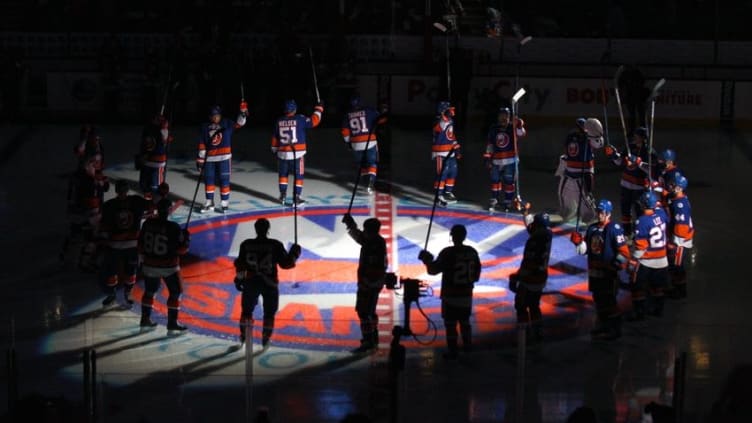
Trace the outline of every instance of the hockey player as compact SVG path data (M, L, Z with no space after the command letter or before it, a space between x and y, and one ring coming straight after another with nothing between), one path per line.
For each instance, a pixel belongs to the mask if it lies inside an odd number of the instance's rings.
M237 289L242 292L242 307L240 321L240 342L245 344L245 325L253 321L253 311L258 303L259 295L263 300L263 313L262 346L267 348L275 325L275 317L279 304L279 281L277 268L290 269L294 267L301 253L301 247L297 244L293 244L287 252L280 241L268 237L270 226L269 220L260 217L254 224L257 238L247 239L241 243L238 256L234 263L236 271L234 282Z
M621 315L616 296L618 291L619 283L617 272L625 267L630 257L630 254L622 228L619 224L611 220L613 206L609 200L601 199L597 204L596 209L598 221L589 225L583 237L579 232L572 232L570 239L575 246L578 254L587 255L588 265L588 288L591 293L596 310L597 322L591 333L592 339L613 340L621 337Z
M130 293L136 281L137 276L138 258L137 246L142 219L147 212L151 211L151 202L138 195L128 195L129 189L128 181L118 180L115 185L116 197L105 202L103 206L101 223L97 237L106 244L105 265L105 287L106 297L101 304L106 307L113 304L116 298L116 288L121 284L125 302L129 305L133 304Z
M674 180L677 174L684 174L677 165L676 160L676 154L674 150L670 149L666 149L661 154L661 159L659 163L660 171L658 178L659 183L664 189L667 188L669 182ZM669 191L665 189L663 199L665 201Z
M693 246L694 228L690 203L686 193L688 183L687 178L680 174L676 174L674 178L668 182L668 207L670 216L667 234L669 239L667 252L669 263L668 270L671 282L671 288L667 291L670 298L678 299L685 298L687 294L687 276L684 264L684 259Z
M363 230L358 229L357 225L351 215L348 213L343 216L342 222L346 225L350 237L361 246L357 274L357 289L355 310L359 319L362 337L358 348L351 351L355 354L360 354L372 351L378 348L378 317L376 313L376 309L379 293L384 285L388 261L385 239L379 233L381 222L375 218L369 218L364 221Z
M603 147L603 140L602 133L590 134L587 129L588 121L598 121L593 118L588 119L581 117L576 120L576 128L569 133L565 140L564 154L560 158L561 170L556 174L561 177L559 188L560 213L565 221L575 218L579 212L579 219L585 222L589 222L596 218L594 195L594 151Z
M153 201L158 192L158 186L164 182L168 148L174 138L170 132L169 123L163 115L155 115L152 121L143 128L140 150L137 159L136 167L140 171L139 182L144 198Z
M605 146L605 153L615 166L622 167L620 200L621 210L621 219L625 236L631 237L633 232L633 215L640 215L640 207L638 201L648 184L648 174L655 169L649 169L648 164L652 162L653 166L657 165L654 152L649 151L647 146L648 130L644 127L639 127L633 133L632 142L629 147L629 155L626 149L620 153L612 146Z
M523 120L515 116L513 121L510 109L505 106L498 110L497 121L490 127L486 139L486 148L483 156L486 168L490 170L491 186L491 198L489 204L489 210L493 210L501 204L501 208L508 211L512 206L515 200L516 178L515 166L518 159L514 137L520 138L526 136L526 131ZM503 199L500 197L503 190Z
M531 324L526 327L528 334L528 339L533 342L542 341L542 333L540 301L542 292L545 287L548 276L548 265L552 240L549 217L548 213L538 213L533 216L528 215L529 202L524 209L524 220L529 236L524 249L522 261L518 270L509 276L509 286L511 291L515 293L515 307L518 324Z
M293 196L293 207L306 203L301 197L303 188L304 168L304 157L306 153L306 129L318 127L324 111L323 103L319 103L314 107L314 111L310 117L297 113L297 103L292 99L286 101L284 105L284 114L277 119L271 141L271 151L278 157L278 183L280 195L280 202L285 206L288 184L288 178L291 172L295 177L295 184Z
M202 125L198 146L197 168L204 174L206 202L200 212L205 213L214 209L215 178L219 173L221 207L220 211L224 213L228 210L230 190L231 159L232 155L231 144L234 131L244 126L247 120L248 104L242 100L239 107L239 114L234 122L227 118L223 118L221 108L216 105L210 108L209 117L210 121Z
M379 158L379 153L376 126L384 124L387 116L378 112L375 108L362 105L359 95L353 95L350 100L350 110L343 117L341 128L341 132L344 142L353 153L356 165L360 168L360 175L367 178L366 190L368 194L373 194Z
M427 272L432 275L442 273L441 292L442 317L444 321L448 351L444 357L448 359L456 359L458 355L458 339L457 324L463 343L463 349L467 352L472 350L472 328L470 322L472 310L472 295L475 282L479 280L481 271L481 265L477 251L473 247L463 244L468 232L464 225L456 224L450 230L453 246L444 248L435 260L433 255L424 249L420 252L418 258L425 264Z
M78 267L84 271L93 271L96 267L97 244L94 238L101 219L102 198L105 192L109 190L109 182L107 177L101 173L101 170L96 170L96 161L90 160L77 169L72 177L68 193L68 204L67 211L70 223L70 234L65 238L61 251L61 258L64 258L65 254L72 239L80 239L84 242L78 260Z
M438 200L441 205L445 205L458 202L453 192L457 174L457 161L461 158L460 145L456 138L454 130L454 122L455 108L447 101L443 101L438 104L437 112L438 114L433 126L433 134L432 157L435 161L437 178L434 184L434 190L438 190Z
M104 150L101 142L101 138L96 128L88 124L81 126L80 132L79 141L74 148L74 153L78 160L78 169L81 169L88 165L92 165L94 169L101 172L104 168Z
M664 291L668 286L668 265L666 243L666 235L667 223L665 215L661 209L656 210L657 199L653 191L646 191L640 197L639 202L642 209L642 215L636 220L632 257L628 264L628 269L632 276L632 298L633 312L629 319L639 321L644 319L647 312L656 316L662 316L664 301ZM651 308L647 308L648 295L652 301Z
M157 326L151 319L154 297L159 289L160 281L164 280L168 290L167 307L168 312L167 321L167 331L184 332L186 327L178 323L180 296L182 292L182 279L180 273L180 256L185 255L188 251L190 240L190 233L182 228L177 223L167 220L171 206L171 201L164 198L157 203L157 219L147 219L142 226L138 241L138 250L141 257L144 280L144 292L141 300L142 312L140 324L142 329L148 329Z

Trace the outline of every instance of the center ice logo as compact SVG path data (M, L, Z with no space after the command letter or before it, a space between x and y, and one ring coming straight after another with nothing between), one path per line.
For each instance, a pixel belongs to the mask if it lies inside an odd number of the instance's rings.
M273 340L274 345L305 349L342 350L357 346L360 338L357 315L354 310L359 246L349 237L341 220L345 208L311 207L298 213L298 241L304 250L294 270L280 270L280 303ZM270 236L290 245L293 238L293 216L288 212L266 210L243 213L192 225L191 253L182 263L184 290L181 302L181 319L192 331L236 340L241 306L241 293L235 290L233 263L242 241L256 236L252 223L263 216L271 221ZM460 222L468 228L467 242L479 251L483 267L481 279L476 285L474 296L474 331L478 339L495 337L514 326L513 294L506 290L508 275L517 269L528 236L519 216L490 216L486 213L467 210L436 210L428 249L435 254L450 244L449 227ZM392 222L393 231L390 269L402 276L427 281L433 287L434 296L420 298L421 311L413 305L410 318L413 332L422 333L429 329L426 316L441 328L439 277L428 276L417 257L424 244L431 207L398 206ZM548 290L570 297L588 297L584 280L584 259L576 255L566 237L554 236ZM401 292L384 289L378 312L381 331L404 322ZM574 309L544 300L543 309L546 316L566 314ZM368 208L354 208L352 214L360 225L368 216ZM260 337L261 309L260 304L254 312L256 337ZM164 289L155 305L155 312L164 315Z

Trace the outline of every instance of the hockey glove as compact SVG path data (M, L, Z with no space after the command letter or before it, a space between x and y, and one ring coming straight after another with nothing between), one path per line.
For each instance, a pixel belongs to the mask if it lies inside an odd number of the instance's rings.
M196 161L196 168L199 172L202 170L205 163L205 159L201 158L197 158Z
M248 103L245 101L241 101L240 103L239 110L241 114L246 115L248 114Z
M608 158L612 158L615 154L616 152L614 148L610 145L606 145L604 149L605 153Z
M296 260L300 257L302 249L301 248L299 244L294 244L290 247L289 254Z
M581 244L583 242L583 238L581 234L578 232L572 232L570 236L570 239L572 243L576 246Z
M347 213L343 216L342 221L346 226L348 230L353 229L357 226L351 214Z
M421 250L418 256L419 260L425 264L427 265L433 262L434 257L433 256L430 252L425 250Z

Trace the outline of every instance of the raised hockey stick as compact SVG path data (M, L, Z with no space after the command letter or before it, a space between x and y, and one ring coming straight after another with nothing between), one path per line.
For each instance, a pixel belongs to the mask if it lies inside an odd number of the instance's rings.
M297 187L297 179L298 165L295 146L293 142L291 142L290 145L292 149L293 157L293 206L294 228L294 243L298 244L297 243L298 237L298 222L297 216L298 200L296 191Z
M605 141L605 145L611 146L610 145L608 126L608 113L607 108L608 102L607 91L604 74L604 70L603 66L605 62L608 53L606 52L603 56L601 62L601 99L604 119L603 124L603 136Z
M440 173L436 177L435 181L436 185L431 213L429 221L429 225L427 231L424 248L427 251L430 234L437 204L439 195L440 185L441 178L445 170L447 161L454 153L456 149L451 149L443 161Z
M433 26L443 33L445 38L445 52L446 66L447 88L447 97L451 102L451 76L450 53L448 33L448 28L444 25L438 22L434 22Z
M512 111L513 139L515 154L515 195L519 205L521 202L519 176L519 159L517 129L518 103L520 99L524 96L526 92L524 88L519 88L512 98Z
M617 70L614 77L614 87L620 119L621 124L623 132L626 152L629 157L631 154L625 120L624 118L622 104L620 95L619 84L619 79L621 75L624 70L624 65L621 65Z
M354 186L349 203L347 211L348 215L351 211L354 200L359 184L361 177L361 173L360 173L366 162L366 152L368 151L370 142L370 138L373 132L378 125L381 117L380 113L376 118L373 125L369 129L367 140L365 146L361 160L357 169L356 170L356 176Z
M521 39L518 43L517 48L517 59L515 68L515 89L519 89L519 70L521 55L522 47L531 41L533 37L531 36L526 36Z
M656 98L660 89L662 88L666 81L664 78L661 78L654 86L649 97L649 100L651 104L650 115L650 129L648 144L648 178L652 186L652 171L653 143L654 129L655 107Z
M321 102L319 90L317 82L317 79L316 70L313 57L312 49L313 48L309 47L309 56L311 64L313 80L316 98L317 103L320 104Z

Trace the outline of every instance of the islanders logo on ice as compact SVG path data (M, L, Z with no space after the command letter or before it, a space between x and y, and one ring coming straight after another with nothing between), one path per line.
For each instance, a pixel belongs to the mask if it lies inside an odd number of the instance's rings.
M355 311L356 272L360 247L349 236L341 219L346 210L342 207L309 207L297 213L298 242L303 252L294 269L279 271L280 300L272 341L274 345L311 350L343 350L358 346L360 338L359 322ZM254 222L263 216L271 221L270 236L290 246L294 237L294 215L288 210L266 210L239 213L194 223L191 227L191 251L182 262L183 292L181 303L181 319L192 331L228 339L237 339L239 333L238 322L241 310L241 293L236 290L233 281L235 274L233 263L243 240L255 237ZM502 339L515 327L514 294L508 291L508 275L518 268L528 235L520 215L490 215L486 212L460 208L435 210L428 250L435 254L452 243L448 231L454 223L466 225L468 234L466 242L478 250L482 263L481 279L475 284L472 323L475 338L480 342ZM396 204L381 231L390 246L390 269L402 277L422 280L430 286L433 295L422 297L410 307L410 329L417 334L430 334L433 330L430 321L435 322L439 329L433 346L441 346L443 334L440 301L440 275L430 277L417 257L425 242L432 207ZM541 303L545 319L565 321L581 312L582 304L590 299L587 289L584 257L577 255L566 237L556 229L549 266L549 280ZM382 292L377 311L381 333L387 337L393 325L403 325L405 318L401 290L392 291L385 288ZM352 213L359 227L370 214L368 206L353 207ZM162 288L155 304L156 317L164 319L166 290ZM260 303L254 312L254 339L259 338L263 311Z

